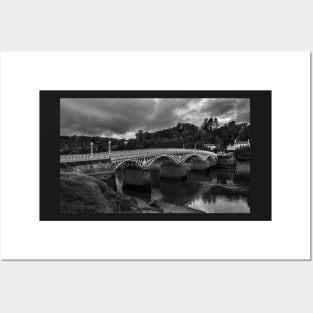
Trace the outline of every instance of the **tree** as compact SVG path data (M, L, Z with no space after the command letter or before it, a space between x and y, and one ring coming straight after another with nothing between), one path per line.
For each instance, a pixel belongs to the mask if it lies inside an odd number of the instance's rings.
M215 143L218 148L221 149L224 145L224 139L222 137L218 137L218 135L215 139Z
M202 125L201 126L202 129L206 131L209 130L207 128L208 122L208 118L205 118L203 121Z
M212 117L210 117L208 121L208 130L211 132L213 130L214 122Z
M131 139L128 141L127 148L128 149L130 150L137 149L139 148L139 143L137 139Z
M123 140L119 140L117 146L117 150L124 150L125 148L125 142Z
M250 125L244 124L241 127L241 128L238 135L237 140L242 141L248 141L246 140L250 139Z
M235 121L231 121L226 125L229 127L235 127L236 125Z
M68 144L65 144L63 147L63 149L61 149L61 153L64 154L68 154L70 151Z
M208 118L205 118L203 122L201 127L202 129L207 131L210 132L213 130L214 122L212 117Z
M219 126L218 119L215 117L213 120L214 129L217 129Z
M136 134L136 139L141 143L142 143L144 138L143 135L143 130L138 130Z
M99 144L98 147L98 152L105 152L105 149L103 145L101 144Z

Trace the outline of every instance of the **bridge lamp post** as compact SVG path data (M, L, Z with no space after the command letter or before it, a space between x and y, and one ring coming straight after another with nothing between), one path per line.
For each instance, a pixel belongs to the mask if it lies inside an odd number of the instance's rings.
M93 154L93 142L90 143L90 148L91 150L90 149L91 153L91 157Z
M110 159L111 149L111 142L109 139L108 143L109 147L108 145L108 151L109 157Z

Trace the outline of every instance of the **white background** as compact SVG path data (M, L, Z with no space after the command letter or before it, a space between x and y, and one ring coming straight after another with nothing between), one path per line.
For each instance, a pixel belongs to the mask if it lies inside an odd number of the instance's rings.
M147 312L174 311L221 312L238 311L243 312L312 311L312 301L309 297L313 279L312 263L302 262L106 262L0 262L1 307L6 312L32 311L36 312L101 311L119 312L130 311ZM140 1L123 3L119 1L109 6L102 3L102 7L95 1L88 2L88 7L79 2L63 1L60 7L57 0L50 4L34 1L2 1L0 13L0 48L6 50L44 49L51 50L77 49L90 50L174 50L313 50L312 35L313 23L311 17L310 1L284 2L263 1L258 4L248 1L223 1L212 5L207 1L194 1L191 7L185 2L166 1L166 6L160 1L153 5ZM309 167L302 161L298 171L307 172ZM301 117L305 120L310 114L302 113ZM1 172L3 188L3 166ZM46 250L46 244L40 248ZM5 195L2 188L1 196ZM305 148L309 141L307 137Z
M2 158L3 193L2 197L1 254L3 259L310 259L310 224L309 171L295 171L294 165L300 158L302 164L309 164L310 148L306 143L309 139L310 111L310 54L298 52L288 53L241 53L153 52L59 53L39 52L35 53L3 52L1 56L2 83L1 88L2 118L1 126L9 131L2 131L2 147L4 151ZM273 139L272 178L272 222L226 222L200 221L112 222L42 222L38 221L39 203L39 90L67 90L256 90L272 90ZM295 107L301 114L301 124L297 126L297 131L290 132L291 121L295 121ZM289 149L289 155L285 148L296 142L301 148L301 157L298 150ZM21 186L16 186L17 177L22 177ZM285 163L281 159L287 154ZM24 140L11 140L19 137ZM12 122L19 127L13 127Z

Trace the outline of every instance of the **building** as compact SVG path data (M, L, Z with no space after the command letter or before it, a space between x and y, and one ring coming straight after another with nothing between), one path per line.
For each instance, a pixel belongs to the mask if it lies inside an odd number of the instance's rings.
M217 150L217 145L215 144L204 144L205 147L209 150L214 151L212 150Z
M250 141L249 139L246 141L236 141L236 139L233 145L228 145L226 149L228 151L233 151L244 148L249 147L250 147Z

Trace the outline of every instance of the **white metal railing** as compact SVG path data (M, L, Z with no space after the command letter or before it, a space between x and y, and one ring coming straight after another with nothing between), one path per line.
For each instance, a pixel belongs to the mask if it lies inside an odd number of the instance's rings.
M177 148L157 148L153 149L144 149L132 150L114 151L109 154L108 152L103 153L83 154L78 154L60 155L60 163L73 162L86 161L112 159L117 160L115 159L127 158L140 157L152 155L157 154L182 153L193 153L209 155L215 155L217 154L204 150L191 149Z

